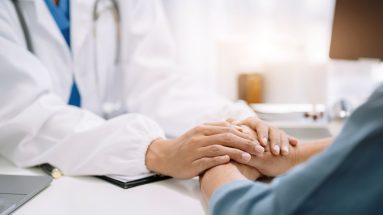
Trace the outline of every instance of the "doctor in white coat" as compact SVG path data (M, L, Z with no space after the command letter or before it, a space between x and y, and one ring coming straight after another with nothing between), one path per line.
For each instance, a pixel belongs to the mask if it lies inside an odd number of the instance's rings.
M59 168L67 175L115 175L138 176L153 171L181 178L189 178L197 175L206 169L227 162L231 159L244 163L249 159L249 155L263 152L258 142L265 143L269 138L278 153L286 148L285 134L258 122L259 128L263 136L256 140L243 133L241 129L224 123L219 124L206 124L193 128L207 121L223 120L229 118L241 119L255 115L244 103L233 103L182 76L175 62L176 55L174 45L159 0L124 0L118 2L121 21L121 43L116 39L118 35L112 11L103 9L107 1L99 5L100 16L96 22L92 19L95 0L70 0L70 48L67 44L48 8L43 0L17 0L20 10L24 17L34 52L28 50L20 19L11 0L0 0L0 154L19 166L26 167L45 163L49 163ZM75 79L81 98L81 108L68 104ZM178 138L166 141L165 136ZM273 131L276 138L268 137Z

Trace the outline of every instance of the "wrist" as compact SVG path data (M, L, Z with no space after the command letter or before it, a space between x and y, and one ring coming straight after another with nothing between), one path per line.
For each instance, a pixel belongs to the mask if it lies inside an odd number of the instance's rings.
M215 190L226 184L236 180L246 180L246 179L240 172L236 166L231 163L227 163L229 164L226 164L214 167L208 170L200 177L201 189L201 190L203 194L206 199L210 199L211 196Z
M301 144L299 144L296 151L297 151L295 161L296 163L294 164L298 164L303 162L307 160L314 155L318 154L328 147L331 144L332 140L331 138L326 138L328 139L324 139L316 140L312 141Z
M147 168L151 171L159 173L164 173L165 162L166 156L166 146L168 145L167 140L165 140L161 138L152 141L147 150L145 158L145 163Z

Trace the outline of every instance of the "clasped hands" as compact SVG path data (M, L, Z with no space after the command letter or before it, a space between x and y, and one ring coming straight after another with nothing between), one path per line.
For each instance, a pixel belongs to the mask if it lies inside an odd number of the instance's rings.
M207 170L220 166L231 165L236 167L243 175L252 180L254 180L261 175L274 176L281 174L294 164L293 155L298 142L295 138L288 136L285 132L270 126L256 117L252 117L241 121L228 120L224 122L208 123L195 127L178 138L171 140L158 139L152 142L147 151L146 158L146 165L149 170L162 174L182 179L186 179L201 175Z

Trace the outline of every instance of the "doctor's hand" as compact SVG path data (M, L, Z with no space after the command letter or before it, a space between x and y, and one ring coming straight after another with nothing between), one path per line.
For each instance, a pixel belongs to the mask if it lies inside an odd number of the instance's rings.
M227 163L231 160L245 164L249 162L252 155L259 155L263 153L264 149L254 137L242 132L242 128L227 122L216 124L205 124L194 128L178 138L171 140L158 139L152 142L147 151L146 158L146 164L148 169L155 172L177 178L186 179L200 175L204 171L213 167Z
M269 125L265 122L256 117L250 117L242 121L228 120L228 121L236 125L241 126L246 126L252 129L250 130L244 128L244 132L257 138L260 143L265 149L266 151L270 151L274 155L289 155L291 146L295 146L299 143L297 139L288 135L283 131L274 127Z

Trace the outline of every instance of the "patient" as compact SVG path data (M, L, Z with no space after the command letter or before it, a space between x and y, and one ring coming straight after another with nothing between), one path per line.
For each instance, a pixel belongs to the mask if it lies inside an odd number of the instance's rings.
M211 214L228 215L234 214L238 215L247 214L381 214L381 204L383 196L383 170L382 166L383 158L383 84L375 92L366 103L356 110L346 123L342 131L333 144L331 139L320 140L315 143L300 144L294 147L290 147L292 153L283 157L275 157L268 153L252 158L250 163L253 167L245 166L234 162L212 168L203 174L200 179L202 192L209 201L209 209ZM263 175L272 176L278 176L269 184L254 181ZM292 167L302 162L302 164L288 171ZM330 146L324 152L320 153L326 146ZM306 160L316 154L318 155L307 161Z

